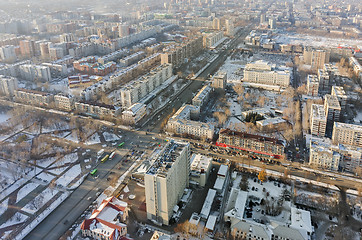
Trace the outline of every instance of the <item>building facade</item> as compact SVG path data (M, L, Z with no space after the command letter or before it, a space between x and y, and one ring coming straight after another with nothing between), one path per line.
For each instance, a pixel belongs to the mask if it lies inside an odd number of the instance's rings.
M173 214L173 210L176 204L178 203L182 196L185 188L188 187L189 182L190 162L189 164L190 152L190 148L189 143L177 142L171 139L156 157L154 163L145 175L144 184L145 182L146 210L148 219L167 225Z
M16 78L12 77L11 77L0 75L0 94L2 95L9 96L7 97L12 96L14 95L14 91L18 89L18 82Z
M344 123L336 122L334 124L332 136L332 140L334 144L345 144L353 146L362 147L362 126L358 125Z
M327 118L324 110L324 106L322 105L312 104L311 108L310 123L311 134L315 136L322 137L324 137L326 133Z
M308 75L307 78L307 94L314 97L318 96L319 84L319 80L317 76L318 75Z

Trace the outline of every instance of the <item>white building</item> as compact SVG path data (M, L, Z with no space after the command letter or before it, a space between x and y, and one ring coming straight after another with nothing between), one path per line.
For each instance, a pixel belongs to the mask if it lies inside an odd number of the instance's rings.
M339 121L341 109L340 104L338 100L337 96L327 94L325 95L324 104L324 108L327 118L327 122L333 124L333 122L338 121Z
M56 107L62 110L68 111L72 111L74 108L74 98L60 94L58 94L54 96L54 100Z
M283 67L278 67L274 64L269 64L268 62L261 60L251 63L247 64L244 70L244 77L243 81L252 83L284 87L288 87L290 83L291 76L291 72L289 68Z
M311 109L310 120L310 124L311 134L320 137L324 137L326 132L327 119L326 116L323 105L313 104L312 103Z
M189 184L189 179L190 165L189 161L190 149L189 143L181 142L177 142L171 139L158 155L154 157L154 162L145 175L144 184L145 182L146 210L148 219L154 221L167 225L169 224L169 221L173 214L173 209L180 200L183 194L184 190Z
M319 84L319 80L317 76L318 75L308 75L307 78L307 94L311 96L318 96Z
M332 140L334 144L339 144L337 143L351 145L353 146L362 147L362 126L360 125L349 124L345 123L335 122L334 124L332 136Z
M200 108L192 105L184 105L170 118L167 124L167 131L179 135L187 135L192 136L203 139L212 139L214 134L214 127L213 125L196 121L190 120L193 115L199 116Z
M209 97L212 90L212 89L209 85L205 85L194 97L192 100L192 104L201 108L208 102Z
M345 109L346 104L348 99L348 97L345 92L343 87L341 86L332 86L331 96L332 95L337 97L341 107L341 109Z
M214 48L218 46L218 44L220 44L222 39L224 38L224 33L221 31L217 32L205 33L203 33L203 46L206 48Z
M203 155L199 154L193 154L191 157L190 161L191 165L190 170L191 171L190 180L198 184L199 186L204 187L207 181L212 165L212 159L211 157L207 157Z
M0 58L3 62L10 63L14 63L16 61L17 57L15 51L15 47L12 45L5 45L7 46L0 47Z
M16 78L0 75L0 94L2 95L9 96L13 96L16 89L18 89L18 82Z
M139 103L135 103L126 110L122 112L122 119L127 123L131 124L135 124L143 118L147 113L147 109L145 104Z
M19 71L21 78L32 81L37 80L44 81L48 81L48 82L52 80L51 73L49 67L40 65L29 64L19 65Z
M331 149L330 148L331 144L330 143L326 138L325 141L317 138L312 138L310 141L310 149L309 164L323 169L337 171L339 166L340 158L341 160L341 155L337 152Z

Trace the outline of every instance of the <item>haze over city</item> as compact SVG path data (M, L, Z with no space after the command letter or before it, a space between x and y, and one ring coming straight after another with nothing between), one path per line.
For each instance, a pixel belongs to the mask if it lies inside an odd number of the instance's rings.
M361 240L362 236L362 7L361 1L251 0L126 0L82 1L0 0L0 239L9 240L128 240L132 239L149 240L215 239L224 240Z

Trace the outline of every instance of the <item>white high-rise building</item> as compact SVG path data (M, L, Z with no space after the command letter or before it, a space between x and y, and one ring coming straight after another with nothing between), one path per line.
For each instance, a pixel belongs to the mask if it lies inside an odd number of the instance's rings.
M15 51L15 47L12 45L8 45L6 46L0 47L0 57L3 62L10 63L14 63L16 61L17 57Z
M336 144L340 143L341 144L346 144L354 146L362 147L362 126L353 124L349 124L345 123L335 122L334 124L332 138L333 143Z
M327 120L323 105L313 104L312 103L311 109L310 122L311 134L320 137L324 137L325 135L326 130Z
M146 206L147 216L148 219L167 225L168 225L171 218L174 212L174 208L182 197L185 188L188 187L189 182L190 164L189 160L190 156L190 147L189 143L181 142L177 142L171 139L157 156L155 156L154 163L147 172L144 179L145 185Z
M3 95L7 96L11 96L13 95L15 90L18 89L18 82L16 78L0 75L0 94Z

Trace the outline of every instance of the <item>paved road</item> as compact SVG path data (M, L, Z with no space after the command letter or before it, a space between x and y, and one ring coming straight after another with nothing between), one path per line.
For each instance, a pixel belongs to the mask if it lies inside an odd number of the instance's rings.
M24 239L32 240L37 239L58 239L68 230L75 221L86 209L95 198L98 191L102 192L108 186L108 182L105 180L110 173L111 170L121 175L128 169L132 162L124 163L121 162L121 155L116 155L115 159L106 162L98 165L98 178L88 175L82 184L55 210L40 224L31 232ZM122 166L120 170L114 167L120 162ZM126 155L127 149L123 149L121 153ZM90 196L91 200L87 200Z

